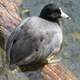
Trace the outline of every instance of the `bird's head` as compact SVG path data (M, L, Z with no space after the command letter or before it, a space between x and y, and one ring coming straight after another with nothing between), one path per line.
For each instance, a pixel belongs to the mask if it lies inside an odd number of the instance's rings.
M67 14L63 12L63 10L56 5L54 4L49 4L45 6L44 7L41 11L40 16L40 17L47 20L55 22L58 21L59 18L63 18L70 19L70 18Z

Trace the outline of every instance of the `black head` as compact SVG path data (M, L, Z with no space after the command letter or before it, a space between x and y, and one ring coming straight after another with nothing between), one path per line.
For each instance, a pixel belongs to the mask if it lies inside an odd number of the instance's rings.
M58 19L61 18L62 12L61 14L62 11L57 5L53 4L49 4L45 6L44 6L43 10L42 8L39 18L40 17L47 20L55 22L58 22ZM68 17L70 16L65 16Z

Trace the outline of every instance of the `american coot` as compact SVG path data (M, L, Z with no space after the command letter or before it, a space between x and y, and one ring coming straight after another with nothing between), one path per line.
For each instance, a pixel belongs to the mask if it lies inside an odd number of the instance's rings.
M69 16L63 12L61 8L58 7L54 4L49 4L47 5L42 9L39 17L35 16L29 17L22 21L20 25L13 31L9 38L7 42L6 49L7 59L9 60L10 64L9 64L10 66L15 65L19 65L28 64L32 62L36 62L40 61L41 62L45 61L48 56L51 55L57 54L59 51L60 50L63 39L62 29L60 28L59 19L60 18L64 17L65 18L69 19Z

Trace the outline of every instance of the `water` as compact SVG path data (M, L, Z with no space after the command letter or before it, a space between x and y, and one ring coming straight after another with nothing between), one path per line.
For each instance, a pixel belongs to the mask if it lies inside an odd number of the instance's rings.
M80 0L24 0L23 3L23 8L26 8L30 10L31 11L31 15L38 16L40 12L44 5L50 3L54 3L58 5L69 15L70 15L70 16L72 19L68 21L64 20L66 21L62 21L63 23L64 28L63 29L64 39L63 44L63 48L61 52L62 62L63 64L67 66L67 68L71 70L76 76L78 79L79 80L80 80ZM26 15L25 16L26 18Z

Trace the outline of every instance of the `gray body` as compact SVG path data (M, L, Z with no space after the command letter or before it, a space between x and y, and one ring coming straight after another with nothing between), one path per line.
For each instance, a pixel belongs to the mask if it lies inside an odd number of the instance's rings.
M36 61L36 62L39 61L44 60L50 55L52 55L59 51L62 43L63 38L62 31L60 27L60 25L55 22L51 22L38 17L33 16L35 17L30 17L24 20L23 21L12 33L8 40L6 47L7 53L7 57L10 62L10 64L19 64L19 65L31 63L31 62Z

